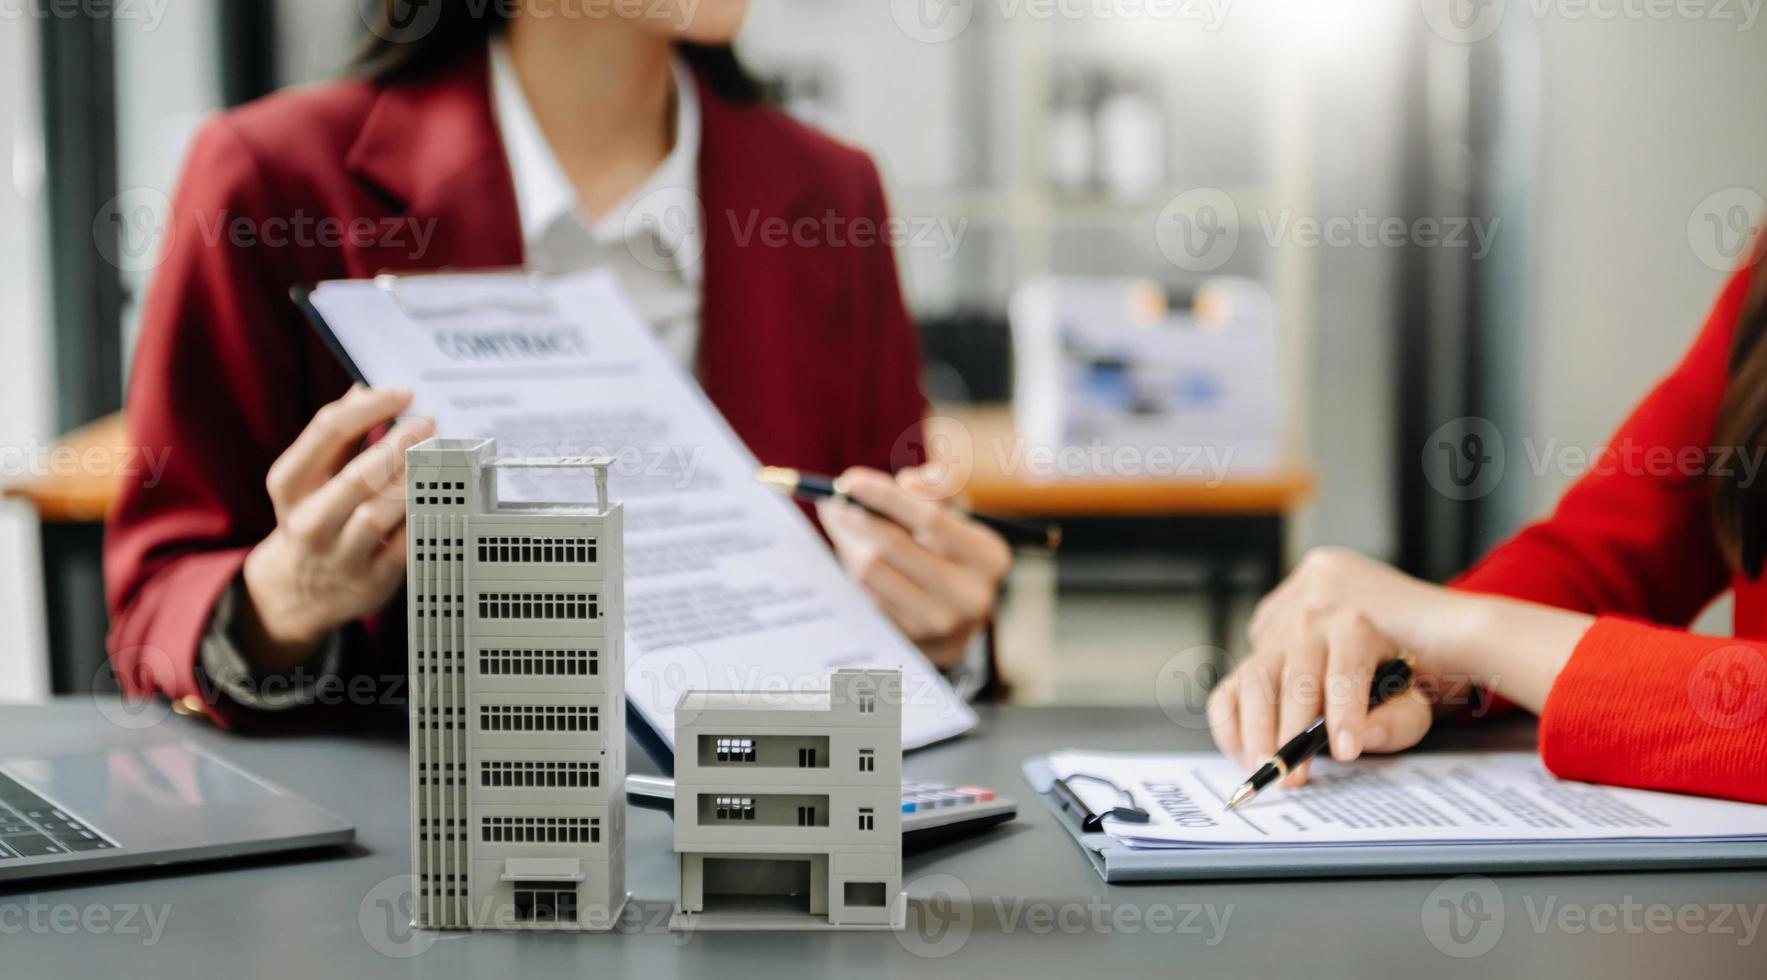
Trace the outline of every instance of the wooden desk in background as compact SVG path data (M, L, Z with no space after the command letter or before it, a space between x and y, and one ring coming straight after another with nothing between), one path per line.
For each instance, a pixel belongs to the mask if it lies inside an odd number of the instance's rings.
M117 495L121 470L136 463L122 415L117 413L66 434L43 458L50 472L5 486L3 496L27 502L39 517L52 692L59 694L85 693L93 689L106 667L105 638L107 623L102 570L103 521ZM107 675L99 686L109 689Z
M1064 528L1064 544L1058 559L1058 586L1074 590L1135 589L1164 591L1198 584L1209 599L1209 638L1218 671L1227 668L1233 599L1245 586L1236 582L1235 571L1246 565L1256 570L1249 586L1261 593L1277 585L1286 572L1287 518L1314 493L1311 474L1295 467L1249 476L1170 477L1106 473L1048 477L1026 472L1028 447L1019 438L1008 407L1000 406L937 409L926 433L929 455L952 468L966 504L983 513L1059 520ZM1184 579L1183 564L1202 566L1201 582Z

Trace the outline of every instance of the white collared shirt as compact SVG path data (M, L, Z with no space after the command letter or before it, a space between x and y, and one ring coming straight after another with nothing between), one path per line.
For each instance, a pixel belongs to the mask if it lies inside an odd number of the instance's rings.
M545 273L566 273L606 267L616 273L627 296L656 331L664 346L691 372L694 365L700 325L704 217L697 189L702 111L693 74L678 57L674 59L676 119L673 147L641 186L594 220L583 213L576 193L533 114L505 44L500 38L491 43L491 100L513 179L528 268Z

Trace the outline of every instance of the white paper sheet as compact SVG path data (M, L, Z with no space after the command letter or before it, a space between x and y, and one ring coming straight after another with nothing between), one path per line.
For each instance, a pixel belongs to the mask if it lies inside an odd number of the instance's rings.
M975 724L975 716L937 672L847 576L797 506L753 480L758 463L688 375L665 352L607 274L589 273L547 280L543 295L524 276L461 276L403 280L395 291L364 281L325 283L310 298L360 371L376 386L409 388L418 395L412 412L435 417L442 437L495 438L502 458L615 456L609 491L625 505L627 695L630 701L665 739L673 741L673 707L684 689L825 690L828 671L845 666L900 666L904 671L904 746L917 747L959 734ZM522 501L593 500L593 490L580 473L503 470L499 476L502 497Z
M1560 841L1626 841L1767 839L1767 806L1600 786L1559 780L1531 753L1423 753L1363 759L1349 765L1316 758L1307 787L1292 789L1271 786L1237 812L1226 812L1226 799L1247 775L1236 763L1217 754L1131 754L1069 751L1053 754L1048 761L1058 778L1084 773L1128 790L1153 819L1146 825L1107 819L1105 831L1136 847L1193 848L1256 846L1319 846ZM1122 803L1111 788L1090 779L1072 779L1068 785L1097 813Z

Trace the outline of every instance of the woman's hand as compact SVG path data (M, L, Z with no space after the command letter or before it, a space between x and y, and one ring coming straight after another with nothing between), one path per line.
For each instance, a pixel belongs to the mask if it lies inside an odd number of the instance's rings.
M1466 691L1465 678L1446 677L1456 636L1465 632L1477 600L1406 576L1393 568L1341 549L1323 549L1310 553L1291 576L1257 606L1250 626L1251 656L1212 693L1208 706L1211 730L1220 749L1251 769L1323 714L1331 737L1330 754L1343 762L1357 758L1363 751L1392 752L1412 746L1424 736L1433 721L1433 700ZM1406 694L1371 710L1367 705L1374 669L1403 652L1415 660L1416 679ZM1288 786L1305 782L1307 766L1289 774Z
M404 419L370 449L356 453L366 435L410 406L410 392L357 387L335 402L325 406L270 469L266 482L278 527L248 555L242 573L247 597L239 640L260 671L289 671L309 659L335 629L380 609L397 592L405 571L405 450L434 434L434 424L426 419Z
M1326 548L1309 553L1292 575L1258 605L1250 624L1251 656L1211 694L1207 714L1218 747L1250 769L1324 714L1333 758L1349 762L1365 751L1395 752L1416 744L1429 729L1436 709L1466 706L1474 685L1539 713L1557 676L1594 618L1583 614L1505 598L1464 593L1417 580L1386 565L1342 549ZM1415 660L1414 682L1406 694L1374 709L1367 707L1374 669L1404 652ZM1306 765L1289 774L1288 786L1305 782Z
M936 494L918 470L906 470L896 478L875 470L855 468L842 477L851 498L887 516L886 520L855 506L829 499L818 503L818 513L842 563L904 633L940 668L958 665L970 640L991 620L999 590L1013 560L1009 545L995 532L934 501Z

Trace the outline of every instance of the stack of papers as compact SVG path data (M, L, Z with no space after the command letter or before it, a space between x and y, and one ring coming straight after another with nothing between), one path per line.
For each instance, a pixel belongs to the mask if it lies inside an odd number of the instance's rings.
M1339 764L1323 758L1314 761L1309 784L1293 790L1273 785L1236 812L1226 811L1226 800L1247 774L1234 762L1215 754L1134 754L1070 751L1054 753L1045 761L1052 776L1069 779L1069 787L1096 813L1125 804L1125 793L1152 818L1146 825L1107 819L1104 830L1120 844L1137 849L1176 849L1529 843L1547 841L1610 842L1767 841L1767 806L1566 782L1548 773L1537 755L1526 753L1414 754Z

